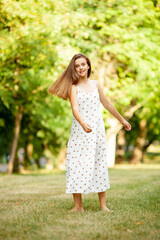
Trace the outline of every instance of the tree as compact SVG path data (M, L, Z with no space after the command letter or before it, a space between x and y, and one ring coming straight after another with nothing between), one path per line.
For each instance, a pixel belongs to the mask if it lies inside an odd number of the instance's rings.
M60 102L56 99L51 99L51 96L48 96L47 90L50 79L56 76L53 73L53 69L56 63L57 53L56 49L54 47L60 39L56 31L52 31L51 26L45 23L51 19L53 22L57 20L57 16L51 15L53 16L48 15L48 11L52 5L52 1L48 1L48 4L45 8L34 1L19 2L11 1L3 1L3 5L1 2L1 23L0 27L1 35L1 47L2 45L0 72L2 78L0 85L1 94L0 98L5 107L9 109L12 116L15 119L13 137L13 141L11 149L9 165L8 166L8 173L12 173L14 160L17 147L21 124L24 115L28 115L35 120L39 119L41 127L45 128L49 128L48 132L53 130L56 137L56 132L54 131L58 121L62 125L61 121L54 119L57 113L63 117L66 113L61 107L66 105ZM30 3L32 3L32 11L30 11ZM48 117L48 124L45 122ZM59 103L59 107L55 105Z

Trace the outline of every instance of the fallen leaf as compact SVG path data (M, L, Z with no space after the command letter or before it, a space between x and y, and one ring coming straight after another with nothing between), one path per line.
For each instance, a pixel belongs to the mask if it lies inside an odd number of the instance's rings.
M130 229L127 229L127 232L133 233L132 232Z
M17 203L16 201L16 205L19 205L18 201Z
M156 228L153 232L153 234L156 234L157 232Z
M140 225L144 223L142 222L139 222L135 224Z

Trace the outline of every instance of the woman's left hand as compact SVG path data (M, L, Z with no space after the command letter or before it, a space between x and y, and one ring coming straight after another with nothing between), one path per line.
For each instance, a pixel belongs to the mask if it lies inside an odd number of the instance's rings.
M122 122L122 123L127 131L130 131L131 130L131 126L130 123L125 120Z

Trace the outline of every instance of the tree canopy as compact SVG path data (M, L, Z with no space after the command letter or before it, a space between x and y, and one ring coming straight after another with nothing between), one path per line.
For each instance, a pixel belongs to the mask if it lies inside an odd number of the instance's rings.
M138 125L140 120L145 118L147 122L147 130L146 143L151 142L155 139L159 140L159 133L160 129L159 114L160 107L159 103L160 97L159 89L160 81L160 72L159 68L160 60L160 4L156 1L146 0L134 1L110 0L106 1L102 0L80 0L74 1L62 0L58 1L52 0L24 0L20 1L8 0L2 0L0 4L1 9L0 22L0 43L1 47L0 60L0 75L1 79L0 84L0 111L1 115L0 120L1 144L0 155L10 150L13 139L15 128L15 120L18 113L22 111L22 121L20 122L19 145L25 146L28 142L32 142L34 146L34 157L38 158L43 152L44 141L53 153L57 154L60 148L65 147L67 139L69 138L72 115L71 108L69 102L52 96L47 93L48 86L57 79L59 75L66 67L74 54L80 52L85 54L91 59L92 67L92 78L98 80L102 85L105 93L122 115L134 106L140 104L141 106L130 120L133 125L133 130L130 134L126 136L131 144L135 144L136 139L138 135ZM104 109L103 113L104 118L108 117L109 113Z

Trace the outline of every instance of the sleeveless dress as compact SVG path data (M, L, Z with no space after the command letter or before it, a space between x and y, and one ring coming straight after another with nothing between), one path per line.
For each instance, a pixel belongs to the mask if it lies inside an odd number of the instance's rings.
M77 97L79 112L83 120L91 126L92 131L88 133L85 132L80 124L73 115L70 137L67 144L66 161L66 193L70 194L75 193L94 193L103 192L110 188L108 173L107 159L106 154L106 143L105 128L101 112L99 108L100 101L99 94L97 87L94 80L91 79L92 83L93 91L87 92L81 89L76 85L78 90Z

